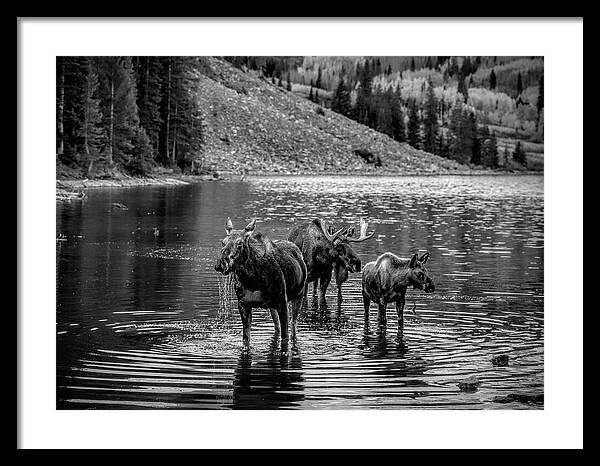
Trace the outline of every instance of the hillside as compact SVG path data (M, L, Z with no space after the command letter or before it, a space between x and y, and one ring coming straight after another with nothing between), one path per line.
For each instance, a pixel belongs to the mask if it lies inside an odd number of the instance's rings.
M391 138L273 84L252 71L243 71L218 58L204 57L200 62L198 92L199 103L205 117L204 140L199 170L235 173L240 173L247 169L250 174L287 173L301 174L320 173L368 173L421 174L472 172L469 168L454 161L421 151Z
M319 102L323 106L351 116L341 108L344 92L349 92L353 119L402 141L395 135L403 131L390 123L390 108L404 113L406 126L413 106L418 107L414 117L420 122L413 127L418 134L412 138L403 130L408 140L420 139L416 147L427 149L435 154L464 163L467 157L461 146L470 147L470 130L457 132L456 128L470 126L469 122L459 122L460 117L451 122L450 115L455 108L460 107L464 114L475 114L474 126L481 143L490 134L496 137L497 157L482 158L477 148L471 157L473 165L495 166L508 170L528 170L543 171L544 134L543 87L544 57L438 57L434 56L372 57L308 56L304 57L224 57L237 68L257 72L273 82L292 90L301 98ZM445 137L450 130L454 142L439 140L434 147L424 139L424 108L435 109L438 124ZM512 155L518 141L526 155L526 163L514 162ZM432 86L434 90L434 102L428 106L428 90ZM360 90L368 83L369 92Z

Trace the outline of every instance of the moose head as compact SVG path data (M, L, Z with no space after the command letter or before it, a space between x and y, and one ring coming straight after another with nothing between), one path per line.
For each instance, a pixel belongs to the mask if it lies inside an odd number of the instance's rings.
M409 270L408 275L409 283L413 285L413 288L422 290L427 293L434 292L435 288L433 281L425 267L425 264L429 257L429 252L426 252L419 257L418 253L416 253L412 256L408 265Z
M226 237L221 241L223 246L215 265L215 270L225 275L229 274L237 264L241 264L246 260L248 253L248 241L254 231L257 219L253 219L243 230L234 230L231 219L228 216L225 226Z
M336 231L331 226L327 226L325 221L321 220L321 228L325 236L333 245L336 257L336 261L352 273L361 271L361 263L360 259L351 246L350 242L358 243L370 239L374 234L374 232L367 234L368 224L363 218L360 218L360 235L356 238L354 237L355 227L343 227Z

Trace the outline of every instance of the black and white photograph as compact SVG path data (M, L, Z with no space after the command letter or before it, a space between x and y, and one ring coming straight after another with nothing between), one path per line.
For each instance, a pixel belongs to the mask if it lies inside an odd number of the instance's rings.
M57 57L57 408L105 408L410 408L535 409L543 407L543 255L544 57L309 57L135 57Z
M51 198L44 192L52 236L47 238L53 300L43 313L53 365L44 366L53 388L43 395L51 410L76 418L100 410L106 413L151 411L143 418L151 424L155 412L225 414L240 410L264 413L299 410L327 416L340 412L386 413L398 422L405 416L466 412L540 413L552 413L547 404L554 386L548 383L548 322L578 324L582 290L572 289L573 309L548 312L548 244L562 252L563 264L552 261L554 275L581 269L582 238L566 246L548 238L546 211L550 197L546 172L557 156L548 137L557 95L544 92L553 78L543 49L524 47L522 54L501 54L496 46L487 53L463 54L468 48L455 47L456 55L424 54L400 44L362 55L363 47L337 54L294 46L265 55L260 47L215 47L215 53L188 53L188 49L114 48L111 53L59 51L46 56L51 101L40 117L49 129L44 166L50 171ZM563 98L577 98L577 91L564 90ZM429 48L446 54L450 47Z

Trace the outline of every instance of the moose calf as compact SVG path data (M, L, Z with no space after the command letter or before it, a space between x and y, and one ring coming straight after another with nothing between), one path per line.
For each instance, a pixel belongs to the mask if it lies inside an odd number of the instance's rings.
M369 316L369 310L371 301L378 303L378 320L381 325L387 325L386 307L388 303L395 302L398 316L398 340L403 339L403 313L407 288L412 285L416 289L420 289L427 293L433 292L435 288L434 284L425 267L430 252L425 252L420 258L416 252L411 259L402 259L390 252L386 252L373 261L366 264L363 269L362 278L362 293L366 320Z

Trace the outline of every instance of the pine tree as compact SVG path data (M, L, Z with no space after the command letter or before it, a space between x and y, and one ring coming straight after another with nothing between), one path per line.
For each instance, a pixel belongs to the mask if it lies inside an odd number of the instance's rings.
M440 130L440 136L438 141L439 145L437 154L441 156L441 157L448 158L450 157L450 148L448 138L444 136L444 132Z
M452 57L449 64L448 69L448 75L451 77L455 75L459 72L459 68L458 63L456 57Z
M465 82L465 80L464 76L461 71L461 73L459 73L458 81L458 85L457 92L462 95L463 101L466 103L468 100L468 88Z
M391 100L393 96L391 89L383 93L379 88L375 96L375 103L374 107L376 108L375 121L375 129L393 138L394 134L392 121L391 106Z
M517 81L517 96L519 96L522 94L523 88L521 73L519 71Z
M102 145L105 143L104 134L102 127L102 113L100 107L100 99L98 95L99 79L93 65L90 60L87 67L85 86L85 91L82 97L82 123L79 129L79 135L83 140L83 144L87 168L86 170L87 176L91 176L94 162L98 160Z
M471 138L471 158L470 163L478 165L481 164L481 144L480 140L478 136L478 128L475 113L471 112L470 113L468 118L467 131L466 137Z
M339 81L333 96L331 104L331 109L336 112L348 117L350 116L351 112L351 100L350 93L346 86L345 81L343 75Z
M353 111L355 119L360 123L371 126L375 123L372 118L372 107L371 103L372 91L372 78L371 69L369 65L369 60L366 60L359 77L360 86L357 93L357 97L354 109Z
M314 96L314 101L316 104L320 104L319 95L318 89L317 89Z
M145 130L149 138L156 158L159 148L159 135L162 125L162 121L160 108L162 97L162 87L163 69L160 57L149 57L140 57L139 61L140 65L136 74L136 80L138 92L137 97L137 103L139 111L140 124Z
M514 152L512 157L514 162L522 166L526 167L527 163L526 156L525 152L522 150L521 143L520 141L517 141Z
M177 165L183 170L188 169L198 153L203 140L203 116L197 104L197 78L194 72L196 64L196 57L173 57L172 64L171 90L170 103L170 134L165 134L165 140L170 141L165 155L169 165Z
M410 145L416 148L420 148L421 141L420 134L420 124L418 111L416 102L413 100L410 106L409 118L407 132L407 140Z
M490 90L494 90L496 87L496 81L497 81L494 69L492 69L490 73L489 80L489 88Z
M134 129L132 140L132 145L131 154L125 166L125 167L132 175L144 175L149 171L153 163L150 139L147 135L144 128L139 126Z
M499 164L498 155L497 142L495 136L491 134L487 125L483 125L479 130L478 135L481 156L480 161L481 165L491 168L497 168Z
M413 72L415 71L416 67L414 57L411 57L410 66L410 71Z
M437 116L438 101L435 95L432 79L430 77L428 81L428 86L424 103L423 134L423 149L428 152L432 153L436 153L439 146L438 140L438 114Z
M402 111L401 104L401 93L399 85L396 90L390 98L390 109L391 115L392 133L392 137L396 140L400 142L406 141L404 115Z
M118 57L106 57L100 59L100 64L99 68L102 70L103 92L103 96L102 100L104 105L103 111L104 119L104 124L107 135L107 160L109 167L113 165L114 161L115 143L115 121L116 91L122 78L121 77L122 73L119 64Z
M470 58L468 56L464 58L461 69L461 73L464 77L469 76L473 71L473 69Z
M536 106L538 113L541 113L544 107L544 79L543 74L540 78L539 83L539 90L537 99Z
M537 114L536 123L536 131L539 131L540 121L544 106L544 78L542 74L539 81L539 88L538 95L536 103Z
M123 57L119 62L119 73L117 80L115 91L114 114L114 146L117 152L117 155L121 157L124 164L129 163L135 152L140 153L144 152L147 156L151 149L147 144L147 137L140 139L141 128L136 100L136 84L133 72L131 57Z
M367 124L372 128L376 129L377 122L378 118L378 110L380 106L384 105L383 100L383 92L380 86L376 86L374 90L372 90L370 95L367 101Z
M315 86L317 89L322 87L322 82L321 84L322 76L322 72L321 67L319 67L318 72L317 79L315 85Z
M60 159L64 154L64 117L65 95L65 61L64 57L57 57L57 100L56 104L57 112L56 118L57 122L57 157Z
M449 128L450 132L449 149L449 154L451 158L461 163L466 164L470 163L473 155L473 140L475 137L475 130L476 122L474 116L464 105L460 100L457 100L450 114Z
M309 95L308 97L310 101L314 101L313 91L312 82L311 85Z
M479 131L475 130L474 135L472 142L472 153L470 163L476 165L482 165L483 154L484 146L484 141ZM473 121L471 121L470 124L473 125Z
M83 142L81 130L83 114L83 104L85 100L88 59L84 57L57 57L57 155L62 162L75 167L79 164L81 155L83 151Z
M286 88L288 91L292 91L291 77L289 72L287 75L287 84Z

